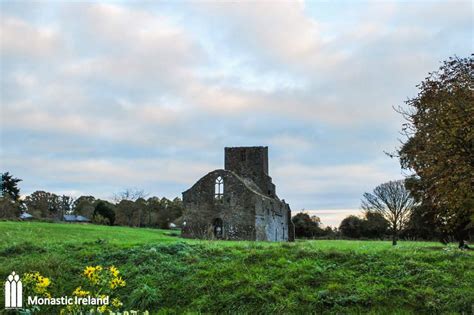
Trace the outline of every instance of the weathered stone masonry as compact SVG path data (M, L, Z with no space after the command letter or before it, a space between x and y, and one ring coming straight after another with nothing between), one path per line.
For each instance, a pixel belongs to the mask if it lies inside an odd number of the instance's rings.
M275 187L268 173L268 147L236 147L234 148L225 148L225 169L215 170L204 176L189 189L183 193L183 201L185 208L184 220L185 224L182 231L183 237L210 239L253 240L266 241L294 241L294 229L291 219L291 211L289 205L277 197Z

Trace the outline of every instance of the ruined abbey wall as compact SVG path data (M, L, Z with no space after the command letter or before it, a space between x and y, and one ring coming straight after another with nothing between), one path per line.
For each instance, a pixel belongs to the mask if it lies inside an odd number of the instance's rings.
M185 210L183 221L182 236L191 238L241 240L276 241L292 241L294 237L294 229L291 219L290 206L276 196L275 187L268 173L268 147L240 147L238 148L226 148L225 170L216 170L205 175L189 189L183 193L183 203Z

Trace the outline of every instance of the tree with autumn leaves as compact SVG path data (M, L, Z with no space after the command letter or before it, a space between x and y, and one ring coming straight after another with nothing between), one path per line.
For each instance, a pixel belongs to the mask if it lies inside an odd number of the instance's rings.
M418 95L408 100L405 107L401 107L397 110L407 119L402 130L406 136L406 140L398 151L401 165L403 169L412 171L412 175L407 178L406 185L416 199L429 211L434 215L436 224L445 234L455 236L460 243L460 247L465 247L464 242L472 232L474 227L474 92L473 84L474 76L473 55L466 58L453 57L443 63L439 70L429 74L422 83L418 85L419 91Z

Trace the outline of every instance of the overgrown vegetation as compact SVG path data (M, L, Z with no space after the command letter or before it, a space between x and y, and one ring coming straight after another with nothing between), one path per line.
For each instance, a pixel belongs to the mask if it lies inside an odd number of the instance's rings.
M363 313L392 312L413 314L452 313L469 312L474 301L474 267L473 252L443 246L439 243L401 242L393 249L390 242L360 241L303 241L292 243L242 242L186 240L168 235L169 231L90 225L56 224L32 222L0 222L0 276L5 277L14 270L21 274L28 272L37 272L51 279L50 293L58 295L73 291L81 282L79 275L85 266L105 265L119 268L127 286L117 291L118 297L124 304L124 308L179 313L188 311L210 313ZM42 308L42 313L55 314L59 308Z

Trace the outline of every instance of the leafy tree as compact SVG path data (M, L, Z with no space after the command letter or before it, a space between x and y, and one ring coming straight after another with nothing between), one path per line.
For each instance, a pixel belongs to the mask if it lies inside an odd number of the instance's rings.
M436 238L441 239L445 242L443 234L436 221L436 214L434 210L434 204L428 199L424 199L423 196L424 192L421 188L421 181L414 177L408 177L405 181L405 185L415 200L417 204L414 208L411 214L405 230L403 233L405 237L414 238L419 238L428 240L432 240Z
M115 212L113 208L113 205L108 202L102 200L97 203L97 204L94 211L93 217L93 221L96 222L102 221L104 217L106 219L106 223L110 225L114 225L115 219Z
M333 237L337 235L337 228L331 228L330 226L326 226L323 230L323 235L329 237Z
M309 214L301 212L293 216L292 220L295 227L295 236L298 238L312 238L323 235L324 231L320 227L320 221L319 217L315 216L309 216Z
M410 214L415 204L415 201L406 188L403 180L399 180L397 181L390 181L377 186L373 191L373 193L364 193L362 203L362 207L364 210L378 213L384 217L389 222L392 235L392 244L397 245L398 236L399 232L404 228L408 220Z
M4 196L0 197L0 219L18 219L21 213L21 203L18 201L13 200L9 195Z
M386 235L389 227L389 222L385 219L383 215L377 212L367 211L365 213L365 217L362 224L362 230L361 232L362 236L369 238L383 238L384 235Z
M20 190L18 187L18 183L23 180L16 178L15 178L7 172L3 173L2 174L1 189L2 195L3 197L7 197L9 196L12 200L17 201L19 200L20 194Z
M146 200L144 199L147 195L144 190L140 190L135 188L128 188L114 195L114 199L117 203L117 224L121 225L136 226L143 226L145 218L146 210Z
M135 201L135 206L137 210L137 226L141 227L145 225L147 210L147 202L143 197L139 198Z
M153 196L147 199L145 212L146 224L149 226L155 227L159 225L158 219L158 215L162 210L161 198Z
M148 226L157 227L165 229L169 228L170 223L171 223L183 215L183 207L182 202L178 197L171 201L165 198L152 197L148 199L139 198L134 201L132 200L123 199L116 205L116 224L120 225L137 226Z
M79 215L81 215L88 218L92 218L95 208L95 206L97 202L94 196L81 196L75 200L72 206L72 210L74 214Z
M41 218L55 219L59 219L63 213L63 205L61 201L61 198L53 193L42 191L36 191L26 197L24 202L27 209L33 216Z
M160 202L161 206L157 214L157 225L159 228L168 229L170 224L177 219L182 216L184 209L180 198L176 198L171 201L166 198L162 198Z
M137 225L139 213L137 204L133 201L129 200L122 200L116 205L117 224L120 225L134 226Z
M435 218L434 213L431 209L426 207L426 206L422 204L413 208L407 224L405 230L401 232L403 236L408 238L417 239L429 240L442 239L443 235L442 234L437 227Z
M60 196L59 197L59 202L60 216L61 220L65 214L69 214L72 213L73 210L74 198L70 196L64 195Z
M464 246L464 241L474 226L474 192L473 188L474 160L474 96L472 83L474 79L473 55L466 58L451 58L443 63L439 70L432 73L418 86L419 92L417 96L407 101L408 108L397 109L407 121L402 127L407 139L398 152L402 168L413 171L411 181L418 182L411 187L419 193L419 197L425 208L433 212L438 226L447 233L452 234L458 238L460 247Z
M66 213L71 213L73 210L75 199L75 198L66 195L62 195L61 198L61 202Z
M362 232L363 228L364 220L354 215L350 215L342 220L339 227L339 232L340 230L341 234L347 237L354 238L358 238L362 236Z

